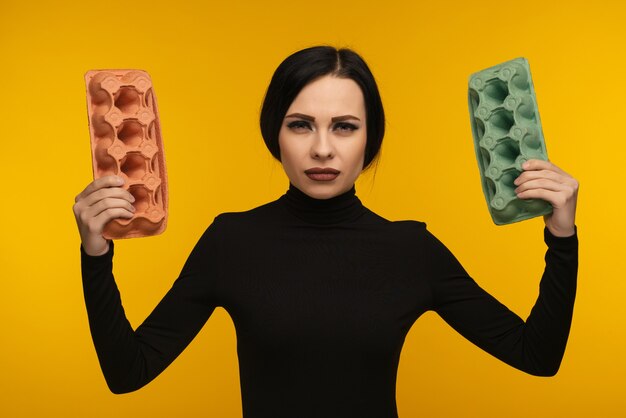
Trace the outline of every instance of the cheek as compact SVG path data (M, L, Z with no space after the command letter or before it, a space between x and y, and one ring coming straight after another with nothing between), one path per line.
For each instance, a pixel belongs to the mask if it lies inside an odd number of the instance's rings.
M289 135L283 135L281 134L278 141L279 145L281 159L281 163L286 171L290 172L297 164L298 156L299 154L297 144L293 139L294 138L289 138Z
M355 170L361 171L362 170L365 158L366 138L362 138L356 143L352 145L354 145L351 153L353 157L352 159L356 167Z
M290 148L288 139L286 138L284 134L281 129L278 140L279 151L281 158L281 162L285 163L286 158L288 161L290 154L291 156L291 148Z

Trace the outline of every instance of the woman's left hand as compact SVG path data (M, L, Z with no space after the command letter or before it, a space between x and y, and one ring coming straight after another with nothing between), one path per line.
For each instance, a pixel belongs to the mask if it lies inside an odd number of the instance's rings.
M575 216L578 190L579 186L578 181L555 165L548 161L532 159L522 165L523 171L514 182L517 187L515 191L519 199L529 199L540 198L552 204L554 210L551 214L544 216L546 226L554 236L563 237L572 236L575 232Z

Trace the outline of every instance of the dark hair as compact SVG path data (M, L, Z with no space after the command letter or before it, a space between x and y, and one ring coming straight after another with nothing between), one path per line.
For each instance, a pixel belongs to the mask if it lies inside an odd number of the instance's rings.
M280 161L280 153L278 137L284 117L290 105L302 89L309 83L322 76L331 75L338 77L351 79L359 85L364 97L366 115L367 137L364 161L364 169L368 167L375 159L379 153L384 135L385 127L384 111L378 88L373 75L364 60L355 52L346 48L339 49L329 46L315 46L298 51L286 58L276 69L266 92L260 115L260 125L263 138L268 149L275 158Z

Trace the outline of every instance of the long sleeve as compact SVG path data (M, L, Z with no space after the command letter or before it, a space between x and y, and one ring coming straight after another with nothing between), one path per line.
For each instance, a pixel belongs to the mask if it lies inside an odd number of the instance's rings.
M445 321L466 338L486 351L510 365L528 373L541 376L552 376L558 371L565 349L571 324L576 290L578 259L578 244L577 235L565 238L555 237L545 228L544 239L548 247L545 257L545 268L539 287L539 295L528 318L524 321L476 284L467 274L458 262L442 244L432 236L431 250L439 253L448 260L444 263L438 256L437 265L432 265L434 309Z
M137 389L155 377L184 349L218 305L230 315L236 329L243 417L323 417L398 418L395 396L397 371L404 340L414 321L427 310L435 310L457 330L484 349L512 365L535 374L554 374L561 360L570 325L576 283L577 237L561 239L547 235L546 268L535 308L526 323L479 287L468 275L451 253L427 231L424 223L412 221L389 222L365 208L352 191L330 199L316 200L293 188L279 199L245 212L220 214L197 243L175 284L142 325L134 332L126 319L112 272L113 249L102 257L83 256L84 289L90 325L101 366L111 390L118 393Z
M215 252L216 246L209 227L190 255L178 278L169 291L150 315L137 329L133 330L125 315L119 292L112 274L113 242L107 254L95 257L87 255L81 247L81 259L84 294L91 333L103 374L111 391L115 393L124 393L138 389L152 380L168 366L192 340L210 316L215 307L212 297L212 286L216 273Z

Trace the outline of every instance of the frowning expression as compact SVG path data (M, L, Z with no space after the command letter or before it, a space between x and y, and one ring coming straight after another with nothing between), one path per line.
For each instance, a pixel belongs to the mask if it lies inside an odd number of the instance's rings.
M328 199L347 191L351 188L363 169L366 140L366 114L363 94L357 83L350 79L327 75L314 80L303 88L288 108L279 133L279 145L282 165L291 183L300 190L311 197L319 199Z

